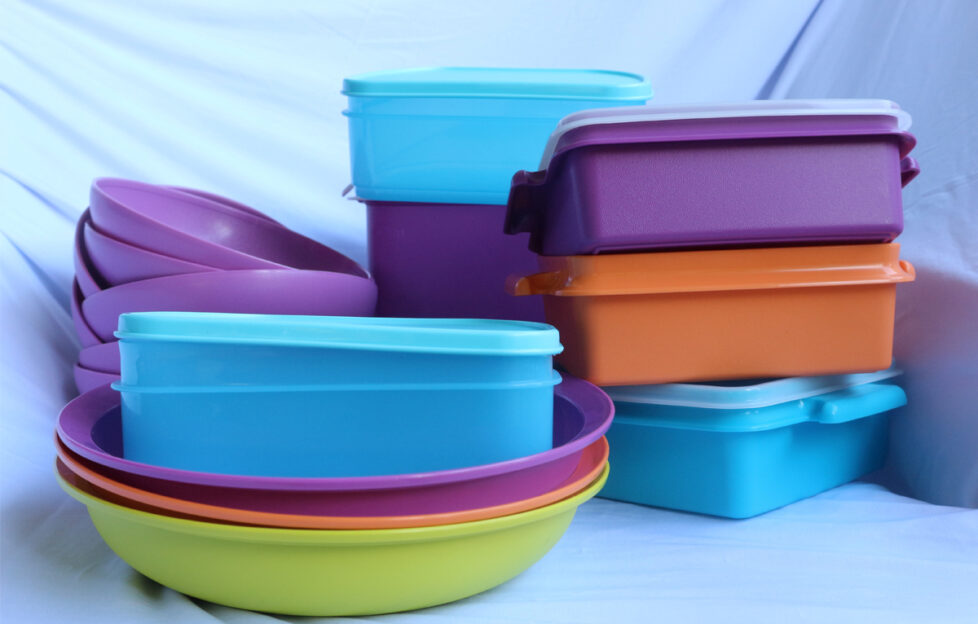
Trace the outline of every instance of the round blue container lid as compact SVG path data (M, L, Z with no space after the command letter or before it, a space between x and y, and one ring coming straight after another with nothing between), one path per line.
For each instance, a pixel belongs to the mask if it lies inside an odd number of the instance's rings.
M119 329L115 335L122 340L162 340L178 342L262 344L268 345L326 347L443 353L509 355L553 355L562 351L557 330L549 324L520 321L473 319L431 319L243 314L182 312L139 312L119 315Z
M442 68L422 68L373 72L344 79L342 93L349 96L511 98L612 100L646 101L653 95L650 84L640 75L619 71L567 69L473 68L446 67Z

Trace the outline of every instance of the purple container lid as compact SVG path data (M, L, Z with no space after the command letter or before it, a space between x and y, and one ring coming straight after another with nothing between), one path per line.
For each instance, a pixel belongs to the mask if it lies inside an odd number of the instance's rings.
M916 141L906 130L910 127L911 117L893 102L886 100L826 99L822 100L761 100L732 104L696 105L673 107L642 106L587 110L570 115L560 121L548 141L539 169L547 169L554 158L574 148L599 144L607 144L773 138L873 135L892 135L900 141L902 158L910 152Z
M354 316L372 316L376 305L377 289L372 279L343 273L296 270L238 270L175 275L128 283L104 290L84 300L81 311L94 333L104 342L113 341L119 315L128 312L155 311L220 312L237 313Z
M304 478L268 477L195 472L146 464L124 459L122 453L120 395L108 385L97 388L70 401L58 416L57 433L62 442L73 452L92 462L121 472L179 484L250 490L270 493L286 491L295 492L354 492L455 485L491 477L502 477L567 459L571 468L577 463L580 453L604 434L610 425L614 414L614 404L603 391L588 382L564 375L562 383L555 387L554 448L541 453L496 463L436 472L379 476L336 478ZM479 497L484 492L476 491L469 494Z
M340 272L363 276L368 275L355 261L328 247L268 220L185 191L127 180L100 178L93 181L90 196L90 208L93 222L101 231L127 243L165 255L220 269L265 269L290 268Z

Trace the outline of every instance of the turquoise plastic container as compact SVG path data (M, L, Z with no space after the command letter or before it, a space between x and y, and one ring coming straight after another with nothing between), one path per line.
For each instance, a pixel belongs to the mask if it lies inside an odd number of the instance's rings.
M684 384L606 389L615 401L617 415L607 435L611 448L610 462L616 467L600 497L730 518L753 517L848 482L883 466L888 442L888 412L905 404L907 398L900 387L878 381L898 374L893 370L871 374L787 379L760 383Z
M538 323L457 319L400 319L151 312L120 315L119 332L121 379L114 387L122 394L123 447L126 459L200 472L291 477L345 477L427 472L503 461L548 450L552 444L553 388L561 379L552 369L552 356L561 350L555 328Z
M652 98L651 86L643 77L630 73L595 70L470 68L424 68L367 73L344 80L343 93L349 97L348 110L352 174L357 196L362 199L409 202L506 205L512 175L521 169L536 170L551 132L562 117L579 110L641 104Z

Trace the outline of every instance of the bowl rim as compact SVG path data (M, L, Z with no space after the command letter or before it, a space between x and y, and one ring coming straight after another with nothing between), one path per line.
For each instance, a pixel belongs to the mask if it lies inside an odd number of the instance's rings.
M340 530L326 529L294 529L220 524L154 514L129 508L109 502L82 491L69 484L56 470L56 477L61 488L73 498L84 504L92 515L107 513L128 523L137 523L156 529L227 541L276 544L338 545L342 546L428 542L447 539L468 537L517 527L544 520L562 513L573 513L577 507L596 495L605 484L610 468L607 462L600 476L584 489L572 496L552 504L515 514L468 522L433 526L385 529Z
M123 248L128 253L168 262L182 267L187 273L191 272L220 271L221 269L151 250L118 238L101 230L95 225L86 209L83 215L84 221L82 225L82 237L84 248L94 263L98 253L93 257L91 251L92 246L90 242L94 241L105 246L111 246L117 249ZM115 286L110 283L104 290Z
M89 253L83 239L85 224L91 221L90 212L87 207L78 218L75 226L73 244L73 265L75 273L75 280L79 285L79 290L84 294L86 289L81 287L84 281L93 295L107 288L106 281L93 267Z
M598 386L563 373L563 381L554 387L554 399L567 401L584 417L581 429L564 444L539 453L494 463L433 472L355 477L270 477L198 472L152 465L125 459L112 454L99 447L92 438L93 426L118 406L122 397L107 384L80 395L67 404L59 414L56 430L58 436L70 450L97 464L148 477L185 483L245 489L307 491L340 491L400 489L431 486L485 478L510 473L551 462L580 451L605 434L611 424L615 412L612 400Z
M78 458L55 436L57 452L57 466L63 466L76 479L96 491L92 492L69 481L71 485L99 499L102 490L119 499L118 504L129 507L129 503L155 508L151 513L175 517L189 517L200 521L277 528L320 529L387 529L432 526L461 523L515 514L545 506L575 495L599 478L608 460L610 448L605 437L600 438L585 449L571 474L555 487L541 494L497 505L437 513L376 516L336 516L270 512L188 500L153 492L119 482L86 465Z
M282 268L278 269L237 269L168 275L112 286L91 295L80 302L81 311L89 326L98 325L96 333L103 342L116 341L114 334L118 326L118 316L123 313L140 311L149 303L156 311L162 305L172 308L200 307L199 301L206 301L209 307L214 307L216 301L228 298L226 293L239 293L243 289L269 288L272 284L290 292L301 292L309 288L323 289L348 288L363 292L356 295L368 300L376 297L376 284L372 277L338 272ZM288 301L302 301L301 294ZM345 295L344 299L352 299L352 295Z
M218 214L261 231L296 240L303 239L322 248L321 254L325 257L330 257L335 265L362 277L369 276L369 272L353 259L329 246L289 228L276 221L260 217L251 212L229 207L227 203L193 192L188 192L184 189L116 177L100 177L94 179L90 186L90 211L93 204L112 205L111 210L118 213L125 213L129 219L136 219L146 227L154 228L185 243L197 245L227 257L245 259L252 263L256 268L260 266L266 269L289 269L289 266L246 251L220 244L173 226L131 206L116 196L113 190L121 188L148 194L154 194L191 205L203 210Z

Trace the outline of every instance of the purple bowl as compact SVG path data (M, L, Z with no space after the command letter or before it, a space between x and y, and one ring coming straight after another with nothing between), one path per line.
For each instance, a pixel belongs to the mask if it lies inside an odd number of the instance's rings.
M89 347L101 344L103 342L90 326L82 313L83 297L77 279L72 282L71 314L76 333L78 336L83 347ZM114 340L113 336L110 340Z
M90 212L86 209L79 218L76 227L74 241L74 262L75 278L78 284L83 298L91 295L107 287L97 274L85 247L83 239L84 224L90 220Z
M60 440L73 452L98 465L98 471L128 485L167 496L228 507L307 515L366 516L430 514L497 505L538 496L555 488L575 469L585 448L600 438L610 426L615 408L605 392L587 382L564 375L563 382L555 388L554 415L554 449L508 461L439 472L348 478L305 478L263 477L193 472L139 463L123 458L119 393L104 385L73 400L60 413L57 429Z
M113 341L119 315L127 312L156 311L222 312L235 313L358 316L371 316L375 310L377 291L372 279L343 273L297 270L237 270L175 275L129 283L104 290L84 300L81 312L95 334L104 342Z
M118 375L118 371L120 371L120 356L117 341L107 342L84 348L79 352L78 359L78 364L85 368L98 371L111 372Z
M75 385L79 392L83 394L93 389L119 380L119 373L113 373L97 370L93 370L76 363L73 369Z
M282 227L281 223L267 215L251 207L231 199L209 192L197 189L175 186L162 186L165 188L206 199L227 208L256 217Z
M99 276L103 278L108 287L164 276L215 271L219 269L174 258L134 246L115 239L98 231L91 222L84 224L83 239L88 258Z
M199 196L163 187L132 181L106 178L93 181L90 197L90 208L93 222L100 231L124 242L165 255L220 269L274 269L289 268L347 273L366 277L366 272L354 261L326 246L267 220L243 213Z

